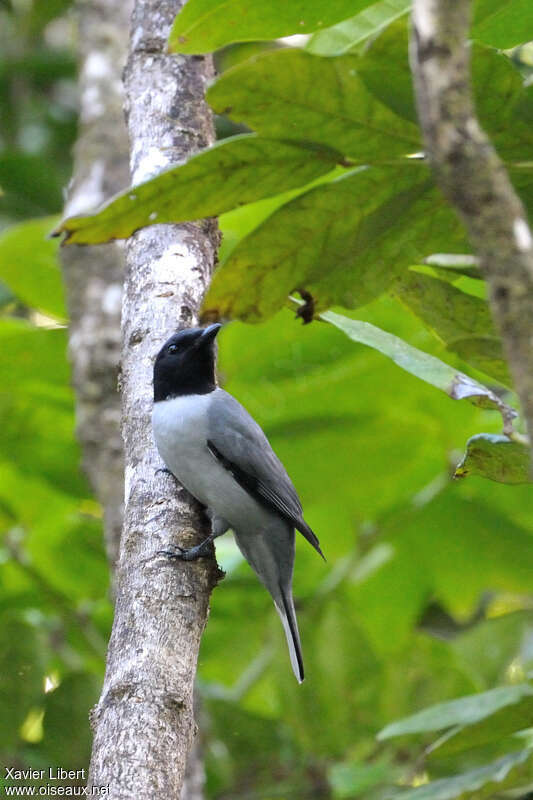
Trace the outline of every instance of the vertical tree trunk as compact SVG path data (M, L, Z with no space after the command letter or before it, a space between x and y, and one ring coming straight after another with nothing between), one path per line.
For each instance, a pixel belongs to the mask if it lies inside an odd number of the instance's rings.
M469 56L470 3L466 0L414 0L412 20L411 55L419 116L430 160L441 188L463 219L473 247L479 256L481 268L488 283L493 313L502 334L503 342L530 436L533 436L533 343L531 335L531 310L533 306L533 239L524 208L515 192L503 165L477 120L471 96Z
M120 401L117 385L120 350L120 321L123 273L123 247L114 243L91 247L72 246L61 250L70 319L69 346L76 400L77 433L82 447L84 468L104 511L104 530L107 553L112 569L117 561L122 524L124 484L123 475L123 449L120 431ZM122 72L126 59L132 0L85 0L78 3L80 54L80 111L79 134L75 152L74 171L65 210L66 216L90 211L129 184L127 132L123 117Z
M186 760L194 734L193 687L199 645L207 615L209 594L218 577L215 559L176 564L156 554L174 541L189 545L207 535L207 524L197 505L170 476L157 471L162 465L154 447L151 429L152 365L160 345L177 327L193 324L213 267L218 239L215 223L211 221L195 224L154 226L137 232L127 243L122 332L122 427L125 446L125 517L117 576L117 592L115 616L102 695L92 717L95 732L89 786L110 785L111 798L180 798ZM212 118L203 100L205 85L212 72L210 59L166 56L166 37L179 4L165 0L136 0L125 81L131 169L134 185L164 167L179 163L213 140Z

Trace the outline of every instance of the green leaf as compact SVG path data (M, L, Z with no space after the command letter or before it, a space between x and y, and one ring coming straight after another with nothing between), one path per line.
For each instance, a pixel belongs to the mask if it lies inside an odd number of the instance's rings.
M484 746L493 742L497 743L509 736L524 730L530 728L533 717L533 696L525 696L518 701L501 708L486 718L474 724L463 727L456 733L445 739L440 746L437 742L431 752L432 758L446 758L451 755L473 748Z
M398 282L398 296L414 313L446 343L458 338L474 335L490 335L496 337L488 304L479 298L465 293L455 288L448 283L421 273L410 270Z
M464 235L458 219L433 187L425 166L417 162L408 162L399 167L359 169L300 195L277 210L237 245L223 266L216 272L204 305L204 314L237 317L249 321L258 321L271 315L283 306L290 292L303 289L313 296L317 309L324 309L334 304L358 308L386 290L401 270L420 259L425 248L433 250L441 237L460 246L464 241Z
M530 161L531 151L531 119L527 118L531 111L531 93L524 85L522 78L509 58L504 54L475 43L472 48L472 82L475 104L480 123L486 131L501 157L510 162L514 161L521 162Z
M444 730L459 725L471 725L493 714L500 709L518 702L523 698L533 696L533 687L529 684L525 683L512 686L500 687L481 693L463 697L427 708L411 716L387 725L377 736L379 741L402 735Z
M440 779L408 791L402 792L397 795L398 800L452 800L472 798L476 800L482 800L506 788L509 777L514 783L517 775L509 775L514 771L529 760L533 751L529 748L521 751L510 753L491 763L449 778Z
M362 61L355 54L330 59L314 56L302 50L288 48L262 54L224 73L207 92L208 101L216 112L228 115L232 120L243 122L263 135L285 139L306 139L328 145L361 162L381 162L422 149L418 124L400 118L371 94L357 75Z
M472 36L491 46L503 49L510 48L533 39L533 14L530 0L477 0L474 9Z
M400 117L418 126L418 118L415 103L412 76L408 56L408 41L409 33L408 18L404 15L391 24L374 40L370 44L364 55L360 60L360 75L367 89L381 102L396 113ZM391 74L394 74L394 80L391 80Z
M488 303L484 300L462 291L445 281L411 270L401 277L394 289L399 298L446 346L452 352L477 369L481 370L506 386L512 385L509 369L503 354L502 342L494 327Z
M170 169L155 177L120 194L95 214L69 218L56 229L55 234L66 233L65 243L95 244L114 238L126 238L139 228L156 223L179 222L217 215L241 205L303 185L328 172L342 159L341 154L323 146L304 142L288 142L261 138L255 135L244 135L225 140L193 157L186 164Z
M332 27L313 34L306 46L307 50L315 55L328 56L335 56L342 55L360 45L370 37L377 34L395 20L408 12L411 6L411 0L381 0L349 19L343 21Z
M353 604L373 644L383 652L393 654L402 646L416 647L412 641L412 628L418 624L430 597L457 619L465 620L477 613L480 595L487 590L515 593L528 592L533 561L530 528L515 523L509 515L509 507L502 513L477 492L477 497L461 498L462 485L455 483L445 483L445 487L429 500L424 496L416 498L412 508L396 508L379 521L380 541L394 549L394 557L369 576L364 583L356 587ZM415 693L412 698L412 705L421 706L421 698ZM492 494L506 488L492 485ZM426 494L436 492L435 487L430 485ZM427 704L436 701L437 697L431 695ZM519 503L517 495L507 502ZM378 611L387 606L386 616ZM411 712L408 705L404 713ZM466 694L468 690L454 694Z
M21 301L30 307L38 309L52 316L65 319L66 315L62 282L57 253L58 244L47 238L57 219L56 217L45 217L18 224L3 231L0 237L0 279L4 281Z
M510 439L506 436L484 433L480 433L467 440L466 451L454 474L454 478L463 478L469 475L477 475L499 483L514 484L531 483L530 468L531 455L529 447L524 443Z
M189 0L175 20L169 38L169 51L192 54L209 52L233 42L273 39L293 34L305 34L334 24L369 5L373 0L332 0L327 5L320 0L274 0L265 5L245 0Z
M481 125L487 132L501 157L508 161L526 162L530 160L531 146L531 92L524 86L521 76L507 56L490 48L476 43L472 48L472 84L476 109ZM418 124L408 54L408 26L406 18L400 18L375 39L358 63L358 73L367 89L383 104L405 120ZM389 79L392 73L395 80Z
M22 320L11 318L0 319L0 386L5 390L9 387L25 387L24 391L30 391L34 389L47 390L52 386L60 389L64 397L64 388L70 380L70 370L65 356L67 343L66 329L53 329L37 328Z
M523 644L525 633L533 623L533 610L508 611L505 607L505 598L502 598L506 613L492 616L465 630L455 637L451 645L459 661L473 677L480 690L488 689L503 683L508 675L508 670L517 664L516 659L520 659L523 654ZM510 500L516 503L517 499L510 492ZM489 600L488 593L484 598ZM483 652L483 658L478 657Z
M393 360L398 366L448 394L452 399L467 399L475 405L500 411L504 420L514 417L515 412L498 397L491 390L436 358L413 347L403 340L368 323L350 319L333 312L321 313L321 318L336 326L353 340L374 348Z
M454 352L468 363L507 386L511 386L511 379L503 352L501 340L494 328L488 303L484 300L462 291L445 281L411 270L401 277L395 287L399 299L435 333L445 344L448 350Z

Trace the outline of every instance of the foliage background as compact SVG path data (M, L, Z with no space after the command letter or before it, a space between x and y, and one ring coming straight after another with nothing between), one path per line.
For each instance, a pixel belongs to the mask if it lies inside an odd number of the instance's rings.
M302 539L298 544L294 585L306 664L306 682L299 688L293 680L279 623L270 602L228 536L217 543L217 557L228 575L214 593L200 657L199 683L208 797L383 797L396 783L428 790L427 781L464 773L529 747L531 740L514 732L531 726L531 701L526 689L496 709L488 703L486 733L468 728L461 748L445 747L424 758L424 747L452 724L472 723L463 704L450 724L438 709L428 726L413 724L414 736L375 739L386 725L430 705L499 687L527 684L533 660L533 506L530 486L498 483L473 475L461 481L452 478L468 438L480 432L499 433L502 421L497 413L453 400L322 321L303 327L285 301L291 276L281 279L281 302L263 288L260 325L234 321L220 335L220 379L261 423L299 490L309 523L318 533L329 563L325 566ZM4 112L0 133L0 281L0 407L0 522L2 526L0 605L0 752L2 764L19 767L87 767L90 744L87 712L98 696L112 616L107 565L101 539L101 513L80 473L66 351L66 317L55 243L43 238L58 221L76 128L75 27L67 2L4 3L0 4L0 95ZM441 269L424 268L445 295L446 313L439 328L436 295L421 296L428 283L404 265L394 280L376 285L345 315L372 323L503 392L509 383L501 356L459 358L455 339L496 338L475 301L484 304L484 289L478 277L457 276L452 287L466 298L463 314ZM234 293L228 265L244 266L264 252L264 276L273 266L268 236L288 247L306 240L292 218L262 239L245 237L293 194L265 200L246 194L246 180L233 193L258 202L222 216L224 266L211 296L245 318L246 289ZM521 126L519 110L530 113L531 90L521 89L526 67L492 51L480 56L480 102L492 131L510 160L531 157L531 127ZM379 96L385 123L413 132L413 150L418 142L405 85L405 3L379 3L390 25L369 51L366 92ZM422 231L422 257L435 252L467 252L461 228L436 195L435 206L415 206L403 230ZM227 78L211 90L214 108L223 110L234 70L258 70L265 45L228 46L218 54L219 68ZM239 79L245 122L267 136L290 137L293 121L272 114L257 121ZM345 28L313 36L308 51L346 59ZM320 275L324 308L339 300L338 247L329 255L326 235L321 255L331 258L331 272ZM377 231L370 231L366 252L370 283L377 251L386 266L405 241L382 250ZM457 784L429 797L490 796L505 788L488 774L482 795ZM324 146L340 147L338 135L319 137L327 167L326 184L339 173ZM525 762L506 762L515 786L526 786L532 777ZM393 158L394 126L384 141L361 158ZM308 52L273 50L274 57L307 61ZM227 118L218 118L221 137L243 129ZM434 208L448 228L422 229ZM321 219L319 207L306 231L311 243ZM526 169L516 181L529 201L529 174ZM501 96L520 96L520 107L501 105ZM358 43L351 39L349 59L358 59ZM426 307L438 338L423 322ZM386 89L393 73L398 96ZM488 42L505 48L519 42ZM375 185L386 186L386 170Z

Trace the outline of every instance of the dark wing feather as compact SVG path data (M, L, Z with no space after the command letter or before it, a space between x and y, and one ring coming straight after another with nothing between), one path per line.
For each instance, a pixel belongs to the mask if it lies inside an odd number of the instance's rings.
M324 559L318 539L304 519L300 500L285 469L273 451L264 433L254 420L234 398L218 388L210 408L208 448L213 455L233 476L242 487L261 504L274 511L286 520L307 539Z

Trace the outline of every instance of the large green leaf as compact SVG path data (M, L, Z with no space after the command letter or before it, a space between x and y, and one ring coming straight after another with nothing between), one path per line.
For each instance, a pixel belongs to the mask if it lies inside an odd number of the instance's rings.
M367 88L372 94L400 117L418 126L418 119L415 103L412 75L409 62L408 51L409 26L407 16L403 15L386 28L379 36L372 40L360 61L359 72L362 80ZM394 81L389 80L392 72L394 73Z
M507 386L512 385L507 364L503 354L502 342L493 325L490 310L486 301L460 290L449 283L412 270L405 273L398 282L395 288L401 301L414 313L444 342L449 350L458 354L463 360Z
M517 780L517 775L512 773L529 775L529 769L527 764L533 752L530 748L520 751L510 753L491 763L449 778L440 779L401 793L397 795L398 800L455 800L471 798L475 800L482 800L503 790Z
M51 386L58 388L63 398L71 396L67 388L70 376L69 366L66 359L67 338L65 329L51 329L37 328L22 320L5 318L0 320L0 387L5 391L13 385L17 387L25 385L25 391L40 390L46 391Z
M436 358L413 347L401 339L368 323L350 319L332 312L322 313L321 318L336 326L353 340L374 348L393 360L398 366L430 384L440 389L454 399L467 399L474 404L483 407L490 407L500 411L504 420L512 419L514 412L491 390Z
M330 59L319 57L298 49L288 48L262 54L224 73L208 91L207 99L216 112L227 114L231 119L245 123L263 135L279 138L305 139L326 144L361 162L380 162L421 149L420 133L417 124L400 118L371 94L357 75L361 61L353 54Z
M430 597L453 616L462 619L470 617L478 607L480 595L488 590L520 593L529 591L529 573L533 566L532 538L528 528L514 523L507 513L499 511L485 499L461 496L461 486L454 482L420 507L396 509L380 522L381 541L393 548L394 555L354 590L353 604L374 646L391 655L410 642L412 626L418 623ZM519 503L519 495L508 499L508 503ZM377 609L387 608L387 613L379 615ZM497 487L493 483L488 490L494 493ZM431 485L427 494L437 491ZM420 699L412 701L419 705Z
M45 217L18 224L6 230L0 235L0 279L5 282L24 304L60 318L65 318L66 314L63 289L57 253L58 244L47 238L54 225L57 221L57 217Z
M450 755L486 745L503 741L507 737L531 727L531 722L533 718L533 699L532 695L526 695L517 701L496 710L490 715L476 723L462 727L455 733L436 742L431 754L433 758L446 758Z
M358 47L370 37L374 36L396 19L407 13L411 6L411 0L380 0L354 16L339 23L332 27L313 34L306 46L307 50L315 55L328 56L338 56Z
M270 316L283 306L291 291L303 289L313 295L318 310L334 304L350 307L363 305L384 291L406 266L419 260L424 252L433 251L445 240L449 245L464 246L464 234L457 218L434 189L425 166L418 163L409 162L402 166L356 170L338 179L300 195L277 210L237 245L223 266L216 272L204 305L205 314L228 316L254 321Z
M169 39L170 52L193 53L204 53L214 50L232 42L272 39L294 34L304 34L336 23L370 4L373 0L333 0L326 4L319 0L273 0L266 5L245 0L189 0L175 20Z
M505 683L509 676L509 670L513 671L521 662L524 639L533 622L533 610L519 610L511 612L507 610L497 616L493 616L495 608L505 608L506 598L502 598L503 603L496 597L496 605L489 606L491 614L488 619L484 619L464 630L456 636L451 645L459 661L473 677L479 692ZM489 600L489 594L482 599ZM484 658L479 658L481 652Z
M533 687L527 683L512 686L500 687L481 693L460 698L444 703L437 704L405 719L394 722L386 726L378 735L378 740L383 740L400 735L439 731L454 727L474 724L507 706L517 703L524 698L533 696Z
M531 457L529 448L524 442L513 440L506 436L493 434L481 433L470 438L467 442L465 454L455 470L454 477L463 478L469 475L478 475L500 483L515 484L527 483L531 482L530 465Z
M171 169L119 195L97 213L68 219L56 229L55 234L66 233L65 243L92 244L130 236L137 228L156 223L179 222L217 215L236 207L303 185L328 172L342 159L341 154L327 147L304 142L288 142L261 138L255 135L244 135L225 140L193 157L185 164Z
M531 146L531 91L525 87L519 73L507 56L483 45L475 44L472 48L472 85L477 114L481 123L501 156L508 161L526 162L530 160ZM401 18L392 24L375 40L358 62L358 73L368 90L382 103L406 121L417 122L411 71L408 56L408 26L406 18ZM390 81L391 73L396 77Z
M510 48L519 44L533 39L533 13L530 0L478 0L474 5L474 15L472 31L472 36L494 47L503 48Z
M363 41L373 35L409 10L411 3L407 0L381 0L358 14L331 27L313 34L307 46L310 51L320 55L333 56L342 54L356 47ZM528 0L478 0L474 4L474 18L472 30L472 37L493 47L510 48L533 38L533 17Z

